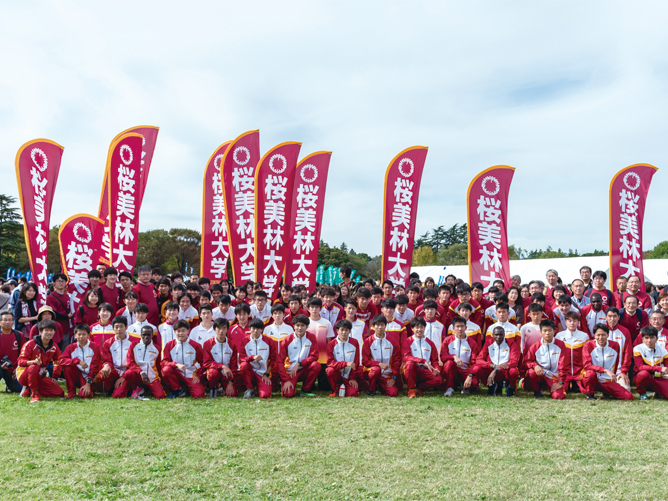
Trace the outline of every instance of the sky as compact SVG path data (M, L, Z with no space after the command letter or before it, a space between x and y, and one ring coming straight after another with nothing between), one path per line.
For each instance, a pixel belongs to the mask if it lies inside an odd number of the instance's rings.
M140 217L140 229L201 228L202 180L206 161L218 145L251 129L259 129L262 153L281 141L302 141L301 157L318 150L332 151L322 232L322 240L373 255L381 253L383 180L388 163L402 149L416 145L429 146L420 193L416 237L432 228L466 222L466 191L473 176L492 165L505 164L516 168L509 199L508 241L522 248L608 249L608 191L611 178L619 170L636 162L659 166L649 191L644 228L645 251L665 239L664 194L668 192L668 55L667 4L658 2L419 2L357 1L345 2L14 2L0 1L0 171L3 180L0 193L18 196L13 164L18 147L32 138L49 138L65 147L52 213L52 226L77 213L96 214L109 141L120 131L139 124L161 127Z

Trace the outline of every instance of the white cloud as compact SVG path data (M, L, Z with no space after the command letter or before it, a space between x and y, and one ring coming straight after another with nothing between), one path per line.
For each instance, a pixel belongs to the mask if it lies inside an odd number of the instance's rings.
M526 248L555 247L589 250L608 247L607 195L610 178L618 170L632 163L648 162L660 167L650 191L645 224L645 249L665 238L662 228L663 193L668 187L664 166L665 110L668 104L665 5L652 3L548 2L175 2L99 4L30 3L4 5L0 28L0 134L0 169L13 180L13 160L19 145L38 136L53 139L66 147L52 215L53 225L78 212L96 212L108 143L118 132L136 124L160 125L161 129L141 216L141 228L200 227L202 174L207 158L220 143L250 129L260 128L262 151L283 140L303 141L302 156L317 150L333 150L322 237L332 245L345 241L355 250L376 254L381 252L383 177L388 162L403 148L418 143L429 147L418 212L417 234L442 224L448 226L465 221L465 193L472 176L495 163L517 167L510 198L509 241ZM15 182L7 182L2 192L17 195Z

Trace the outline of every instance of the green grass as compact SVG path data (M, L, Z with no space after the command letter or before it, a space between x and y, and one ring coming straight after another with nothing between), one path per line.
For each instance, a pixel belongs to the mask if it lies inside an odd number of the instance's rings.
M235 399L156 401L115 400L99 397L89 401L43 399L37 406L14 395L0 394L0 493L7 500L33 499L288 500L371 499L562 500L667 499L665 430L668 402L656 400L648 402L585 401L582 395L569 395L566 401L537 400L522 391L517 398L457 395L449 400L433 394L416 399L375 397L294 399L289 401L276 396L268 401Z

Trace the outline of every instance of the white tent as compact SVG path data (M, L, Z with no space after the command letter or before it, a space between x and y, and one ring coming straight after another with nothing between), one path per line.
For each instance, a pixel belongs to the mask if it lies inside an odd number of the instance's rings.
M556 270L565 284L570 284L573 279L581 277L579 271L582 266L590 266L593 271L602 270L609 274L609 256L598 256L594 257L581 257L523 260L510 260L511 275L521 275L522 283L526 283L534 279L545 280L547 270L552 269ZM468 265L454 265L452 266L426 266L412 267L411 271L419 274L422 281L429 277L433 277L437 284L444 283L446 276L452 274L469 282L469 270ZM668 259L647 259L643 261L645 277L646 280L656 285L668 285Z

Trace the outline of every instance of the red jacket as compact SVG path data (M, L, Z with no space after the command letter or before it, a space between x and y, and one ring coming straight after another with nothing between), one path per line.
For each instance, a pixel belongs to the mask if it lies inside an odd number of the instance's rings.
M443 363L449 360L454 361L455 354L450 354L450 345L456 341L457 339L456 335L449 335L444 338L440 351L440 358ZM480 348L473 336L469 337L467 335L466 339L462 340L467 342L471 351L469 360L467 364L469 369L475 365L480 354ZM461 360L461 356L457 355L460 358Z
M524 363L525 370L533 369L540 364L536 361L536 352L545 344L540 340L529 347L524 358L523 365ZM558 361L557 374L561 377L562 373L561 368L563 364L562 359L564 355L565 345L561 340L554 338L552 343L561 350Z
M144 342L141 339L133 341L127 354L128 367L128 371L132 371L140 374L148 364L146 362L142 364L142 360L137 361L135 355L135 347L139 344ZM157 351L157 355L154 361L153 360L152 371L155 373L154 380L160 380L161 356L161 350L160 345L153 342L153 346ZM145 371L149 377L149 380L151 377L149 371ZM147 350L150 348L150 345Z
M61 373L61 367L58 362L61 356L61 352L59 348L52 339L45 348L42 344L41 336L38 336L24 344L18 359L17 378L28 367L27 362L35 359L39 355L41 358L40 368L45 368L49 363L53 362L53 377L58 378Z
M382 343L386 342L392 346L392 355L387 362L394 376L399 377L400 375L400 369L402 361L402 354L398 344L395 340L385 336ZM379 362L374 359L371 349L372 344L378 339L375 335L371 335L364 340L362 350L362 356L363 366L368 368L369 367L378 366Z
M564 381L565 377L581 376L584 369L583 347L589 340L589 336L585 333L577 330L572 334L567 330L558 333L556 337L564 343L564 348L562 348L562 360L560 364L560 380Z
M106 283L102 283L99 287L99 293L102 297L99 298L98 304L102 304L104 302L111 304L116 312L121 306L120 298L121 298L121 287L115 287L111 289L107 287Z
M239 351L238 345L243 341L244 337L250 335L250 328L249 326L250 320L243 329L238 323L236 323L230 327L227 334L228 342L232 347L233 344L236 350Z
M309 313L300 307L295 315L292 315L291 310L290 310L286 308L286 312L284 318L284 322L292 327L294 327L292 323L293 318L298 315L304 315L309 318Z
M431 340L426 338L422 338L422 343L426 343L431 347L429 360L417 357L413 355L411 348L414 342L419 341L419 339L414 336L409 336L402 344L402 359L404 363L411 362L422 364L428 362L435 368L438 369L438 362L439 350Z
M633 359L633 343L629 331L619 324L613 329L608 325L609 329L610 327L609 341L614 341L619 345L620 359L617 365L621 373L627 374L630 370Z
M449 325L448 321L450 317L448 310L442 306L437 302L437 307L436 320L440 321L447 328L448 324ZM423 317L425 316L424 311L424 306L422 303L415 311L415 316Z
M75 309L75 313L73 318L75 326L81 323L88 324L86 325L91 326L96 323L97 323L99 319L97 306L92 307L82 304Z
M472 298L470 298L468 302L474 309L474 310L470 317L470 320L478 325L482 326L484 321L484 311L481 307L479 303ZM450 303L449 312L452 319L457 315L456 308L459 306L460 302L458 298L456 298ZM443 325L449 325L448 323Z
M213 345L219 344L215 336L205 341L202 347L203 355L203 366L206 370L211 369L223 370L223 363L217 363L214 358L212 352ZM238 356L236 346L231 342L227 336L226 341L231 353L228 368L234 373L238 372Z
M46 304L52 308L55 314L55 320L61 327L60 333L57 331L53 339L56 344L63 339L63 333L69 333L70 329L69 324L70 320L68 316L70 312L69 305L70 298L67 292L64 294L60 294L55 291L47 295Z
M477 358L477 365L488 369L492 363L489 354L489 347L496 342L493 337L488 336L486 341ZM520 352L520 343L508 342L506 342L510 349L510 355L507 363L510 368L517 368L519 363L521 353Z
M591 340L584 344L583 353L583 358L584 362L583 366L583 370L592 370L597 373L604 373L604 367L593 364L591 354L593 350L597 349L598 345L596 340ZM617 353L617 358L611 369L609 369L613 374L617 374L617 367L619 366L620 358L620 348L619 344L613 341L608 341L606 345Z
M200 379L203 373L203 353L200 343L188 340L183 344L187 343L191 346L195 353L194 360L190 360L186 358L184 366L191 367L195 365L195 361L199 364L199 368L193 371L192 376L188 376L187 371L186 372L186 377L192 377L197 375ZM175 367L177 363L183 363L172 360L171 352L179 341L175 339L167 343L163 351L163 358L161 364L161 369L168 366Z
M257 341L260 341L268 346L268 356L262 358L264 359L260 364L266 363L266 369L264 374L268 377L271 377L271 372L274 366L277 355L277 347L276 342L267 336L261 334ZM254 346L252 337L249 333L241 341L237 343L237 348L239 355L239 364L250 363L254 361L258 355L254 354L248 354L246 348L250 343L250 349Z
M26 342L24 335L20 332L13 329L9 334L0 333L0 359L7 355L11 362L12 366L9 370L14 371L16 367L21 349ZM17 333L18 335L18 343L17 340Z
M89 347L93 352L93 357L89 364L88 373L88 377L94 378L102 367L102 359L99 347L91 341L89 341ZM64 367L66 366L75 367L81 363L80 358L72 358L72 354L78 347L78 342L75 341L67 347L58 360L59 365Z
M641 329L649 325L649 321L647 313L639 308L638 308L633 316L628 314L625 309L620 309L620 315L619 324L628 330L633 340L637 338Z
M153 284L144 285L140 282L131 289L138 296L138 303L143 303L147 305L149 310L147 318L148 322L156 326L160 324L160 314L157 303L157 294Z
M333 338L327 345L327 362L326 364L328 368L332 368L336 370L344 370L347 366L347 362L343 361L337 361L334 356L334 349L338 342L338 336ZM355 369L350 371L349 381L360 379L362 377L363 371L359 363L360 357L360 350L359 343L354 338L349 337L346 343L354 347L355 353L353 359L355 365Z

